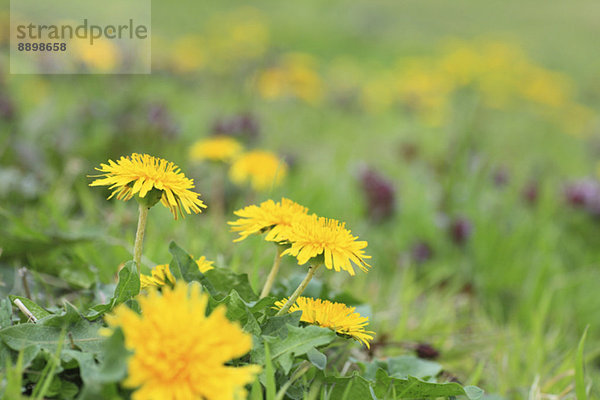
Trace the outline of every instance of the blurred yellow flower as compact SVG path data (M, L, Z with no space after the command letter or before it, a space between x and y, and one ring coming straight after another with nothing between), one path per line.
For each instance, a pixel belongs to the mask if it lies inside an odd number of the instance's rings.
M168 264L161 264L153 268L150 275L141 274L140 276L141 288L144 289L150 287L159 287L167 285L174 286L176 282L176 279L170 271ZM203 273L213 269L213 262L208 260L203 256L196 260L199 270Z
M260 367L255 365L236 367L225 365L231 360L247 354L252 348L252 336L244 332L239 325L227 320L225 306L219 306L207 316L208 295L202 293L198 285L187 285L179 283L172 289L166 286L160 294L156 289L136 297L141 310L141 315L122 304L105 318L110 327L122 329L125 339L125 346L133 353L128 360L128 376L123 383L126 387L136 389L132 396L135 400L158 399L182 399L232 400L246 397L244 386L253 381L256 374L260 372Z
M236 139L226 136L221 135L199 140L193 144L190 150L190 158L195 161L202 161L206 160L211 161L217 161L226 162L230 161L243 151L243 146Z
M431 61L418 58L401 60L399 78L395 85L400 102L408 109L414 112L423 119L424 122L437 126L441 125L444 119L452 90L454 89L454 85L451 79L438 68L437 65L432 65Z
M108 186L112 193L108 199L116 195L117 199L126 201L137 195L143 198L154 190L159 191L160 199L163 205L170 209L176 220L179 215L184 216L183 211L189 214L201 212L201 208L207 208L199 198L199 194L192 191L194 187L193 180L186 177L174 163L150 155L134 153L130 156L122 157L116 162L109 160L108 164L101 164L101 168L95 168L103 174L89 176L99 178L93 181L89 186Z
M571 94L571 83L564 75L557 73L545 70L541 68L532 66L527 73L528 76L520 87L521 93L525 99L533 102L539 104L554 108L564 107L569 101Z
M211 57L207 61L207 67L216 72L228 72L260 57L266 53L269 43L269 31L264 17L257 8L245 6L223 14L218 14L210 18L207 24L206 33L206 43Z
M319 256L323 258L323 262L327 268L337 271L345 270L351 275L355 275L353 264L366 273L371 266L364 260L371 257L365 254L363 249L367 247L367 241L357 241L358 237L353 236L350 230L345 228L345 224L333 219L324 218L313 215L296 215L290 226L282 229L279 236L280 240L286 240L291 243L291 247L285 250L282 255L288 254L297 258L299 265L303 265L312 259Z
M267 99L274 99L284 97L295 97L311 104L315 104L319 102L323 96L324 89L322 80L316 70L316 62L314 58L308 54L296 53L291 53L283 56L278 65L267 69L260 74L257 79L257 87L260 94Z
M265 239L269 241L278 241L282 229L289 226L296 215L301 214L306 214L308 209L286 198L282 198L281 201L276 203L272 200L268 200L262 203L258 206L252 205L236 211L234 213L239 219L233 222L227 222L232 226L231 231L239 233L240 237L234 241L240 241L248 237L249 235L269 231Z
M177 39L172 45L171 59L175 72L184 73L194 72L200 69L205 65L206 59L205 41L201 36L195 35L186 35Z
M287 91L286 84L286 78L285 72L278 68L268 68L259 75L257 82L259 93L265 98L271 100L285 96Z
M235 160L230 169L229 175L232 181L237 184L242 184L249 182L254 189L259 191L266 190L281 183L287 173L288 168L286 163L280 159L273 152L262 150L255 150L243 154Z
M91 70L102 72L109 72L116 68L121 58L121 56L118 48L113 41L106 39L96 39L91 46L88 39L74 39L76 38L70 40L69 44L70 48L77 57L81 61Z
M355 307L349 307L342 303L337 303L326 300L307 298L309 297L299 297L287 312L291 313L297 311L302 311L301 321L310 324L331 329L341 335L348 336L370 348L369 342L372 340L375 333L365 329L368 324L368 317L362 317L359 313L355 312ZM276 302L274 308L281 309L288 299L283 299Z

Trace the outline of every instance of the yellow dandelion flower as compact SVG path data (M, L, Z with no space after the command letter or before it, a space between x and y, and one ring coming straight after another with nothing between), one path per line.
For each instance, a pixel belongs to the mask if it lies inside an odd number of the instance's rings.
M159 287L167 285L173 286L176 282L176 279L170 271L168 264L161 264L153 268L150 275L141 274L140 276L141 288L144 289L150 287ZM200 272L204 273L210 270L214 269L213 262L208 260L203 256L196 260Z
M245 397L244 385L253 381L256 374L260 372L260 367L255 365L234 367L225 364L248 353L252 346L252 336L243 331L239 325L227 320L225 306L218 306L210 315L205 315L209 296L201 292L199 286L179 284L173 289L165 288L161 293L155 290L137 297L142 315L121 304L105 318L111 328L120 327L124 334L126 347L133 353L128 362L128 376L123 383L126 387L137 388L131 398L135 400L150 399L171 400L182 399L231 400Z
M183 210L188 214L201 212L201 208L207 208L199 198L199 194L191 190L194 186L193 180L186 177L174 163L150 155L134 153L130 156L122 157L116 162L109 160L109 164L101 164L101 168L95 168L103 174L90 176L100 178L92 182L89 186L108 186L112 192L109 199L116 195L117 199L126 201L137 195L142 199L154 189L159 190L161 204L170 209L176 220L179 214L184 217Z
M316 69L316 60L311 56L307 54L297 53L291 53L283 56L278 65L267 69L257 75L256 82L258 91L264 98L273 99L286 96L299 98L310 104L316 104L322 99L324 90L322 79Z
M71 39L69 45L70 47L82 62L90 69L95 72L109 72L115 69L121 61L121 54L119 48L111 40L103 39L96 39L93 45L90 44L87 39Z
M203 160L214 161L229 162L243 150L242 145L236 140L230 137L221 135L197 141L190 149L190 158L195 161L205 161Z
M369 343L373 338L374 332L366 330L368 323L368 317L362 317L359 313L355 312L355 307L349 307L342 303L337 303L326 300L307 298L309 297L299 297L287 312L291 313L297 311L302 311L301 321L310 324L328 328L339 334L348 336L364 344L369 348ZM281 309L288 299L275 302L275 309Z
M262 202L259 206L253 205L241 209L234 212L236 216L241 217L236 221L228 222L232 227L232 232L238 232L240 236L234 241L240 241L253 234L269 231L266 237L267 241L279 241L281 230L290 226L295 216L299 214L306 214L308 209L286 198L282 198L280 202L275 203L272 199Z
M313 215L297 215L289 227L282 230L280 237L290 242L292 246L285 250L282 255L289 254L296 257L301 266L314 257L321 256L326 267L336 271L345 270L351 275L355 274L352 264L356 265L366 273L371 266L364 260L370 258L363 250L367 245L367 241L357 241L358 237L353 236L350 230L345 228L345 224L334 219L324 218Z
M288 167L286 163L278 158L275 154L269 151L259 150L255 150L246 153L240 156L232 165L230 171L230 177L232 181L238 184L242 184L246 182L250 182L253 188L258 191L269 189L274 185L278 185L286 175Z

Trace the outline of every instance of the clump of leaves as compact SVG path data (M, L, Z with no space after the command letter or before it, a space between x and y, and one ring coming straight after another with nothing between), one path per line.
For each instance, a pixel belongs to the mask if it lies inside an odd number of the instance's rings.
M441 383L436 380L442 369L439 364L409 356L403 356L367 363L351 362L346 344L350 343L329 329L300 322L300 312L277 316L273 305L278 298L271 296L260 299L251 287L246 274L239 274L225 268L218 268L202 273L191 256L173 242L169 248L172 258L169 268L175 277L186 282L198 282L210 296L209 310L221 305L227 306L227 318L240 323L244 330L252 334L254 339L253 350L246 356L236 361L236 365L259 364L264 369L250 389L249 399L274 400L312 398L356 400L369 399L430 398L464 396L471 400L481 399L483 391L475 386L463 387L457 383ZM127 353L122 332L116 329L110 336L102 335L101 330L104 326L102 316L124 302L134 310L138 309L135 297L140 292L140 281L134 265L131 261L121 269L114 295L106 304L95 305L85 310L79 310L65 301L62 310L51 312L23 297L12 296L0 302L0 363L6 367L1 389L4 396L30 396L34 398L88 399L99 398L128 397L131 392L118 385L127 375ZM34 321L14 323L10 302L20 301ZM344 364L350 362L351 369L341 369L340 360ZM320 286L321 292L329 291Z

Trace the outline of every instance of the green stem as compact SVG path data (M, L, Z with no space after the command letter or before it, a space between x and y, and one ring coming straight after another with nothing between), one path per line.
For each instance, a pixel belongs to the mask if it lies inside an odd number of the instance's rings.
M260 299L266 297L269 293L272 287L279 269L281 261L281 254L283 251L283 247L278 245L277 244L277 249L273 265L260 295Z
M141 263L143 242L147 219L149 208L143 204L139 204L139 214L138 223L135 240L134 247L134 261L139 274L141 270Z
M315 265L311 265L305 278L283 306L276 315L277 316L282 315L288 312L291 307L306 288L308 284L321 264L317 264Z

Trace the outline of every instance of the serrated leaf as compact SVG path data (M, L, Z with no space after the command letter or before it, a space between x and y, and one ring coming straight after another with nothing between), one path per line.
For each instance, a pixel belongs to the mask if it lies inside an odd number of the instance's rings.
M55 326L48 326L36 324L25 323L8 327L0 330L0 338L11 348L18 351L30 346L37 346L51 353L55 352L60 340L62 328ZM84 320L79 321L67 329L67 337L64 338L63 349L69 349L73 345L84 351L97 353L104 339L98 333L98 325L90 323Z
M277 311L273 308L276 298L268 296L257 301L249 301L248 304L252 306L250 308L257 321L258 321L262 324L267 318L274 316Z
M119 272L118 277L118 282L114 292L114 294L109 303L96 305L90 308L85 315L86 318L90 320L94 320L100 317L105 313L111 310L116 306L129 300L139 294L141 285L139 276L134 261L128 261Z
M204 288L213 296L216 292L211 283L199 269L197 264L190 255L175 243L172 241L169 246L169 251L173 257L169 267L170 270L176 279L188 282L196 281L201 283Z
M287 325L298 327L302 313L300 310L295 312L279 316L274 316L268 319L262 327L262 334L266 336L278 336L283 339L287 336Z
M465 396L470 400L480 400L483 396L483 390L474 386L463 387L457 383L435 383L423 381L414 377L409 377L405 379L400 379L389 377L385 370L379 369L376 375L376 380L368 380L361 376L356 372L352 375L348 377L326 377L325 381L330 387L330 399L342 399L345 395L346 400L382 399L386 398L407 399L434 399L440 397L445 398L459 396ZM395 397L390 396L395 393Z
M119 272L118 277L118 282L113 299L113 306L120 304L136 296L140 291L140 279L134 261L128 261Z
M206 272L204 275L212 285L214 292L210 294L215 298L224 297L234 288L244 300L249 302L258 300L258 297L251 287L247 274L237 274L230 270L223 268L216 268Z
M223 268L215 268L204 273L200 272L196 263L188 253L178 246L175 242L171 242L169 246L169 250L173 257L170 265L170 269L173 275L178 279L182 279L187 282L198 281L208 291L210 295L218 300L220 300L227 296L234 288L243 300L249 302L258 300L258 296L254 292L249 282L247 274L237 274L230 270Z
M226 306L226 314L227 318L233 321L238 321L242 326L245 331L258 335L261 333L259 324L251 311L250 304L245 302L240 296L234 288L226 297L219 301L215 300L214 298L210 298L209 304L211 310L220 305Z
M373 392L372 383L361 376L356 371L350 377L329 377L325 378L325 383L331 384L331 388L329 394L330 399L360 400L377 400Z
M398 379L390 377L383 369L379 369L376 375L376 383L374 387L374 391L377 397L384 397L393 385L397 398L415 399L422 398L428 398L447 397L465 395L471 400L479 400L483 395L483 391L473 386L467 392L460 384L452 382L448 383L437 383L427 382L414 377L409 377L406 379Z
M263 336L263 340L269 345L273 362L279 365L287 375L293 364L294 357L300 356L305 354L312 349L316 347L328 344L336 338L336 334L332 331L328 329L310 325L306 327L297 327L287 324L288 335L283 339L277 337L267 336ZM264 350L254 352L254 358L258 363L263 364L265 360Z
M52 314L31 300L25 297L11 295L9 296L11 303L14 303L16 299L20 300L23 304L37 319L41 319Z
M78 310L69 302L65 301L64 304L64 310L59 313L49 315L37 321L38 325L52 326L60 328L69 326L78 322L82 320L82 316L80 315Z
M442 366L435 362L420 359L414 356L404 355L405 356L392 357L387 360L387 371L390 377L405 379L410 376L422 379L437 376L442 370Z

